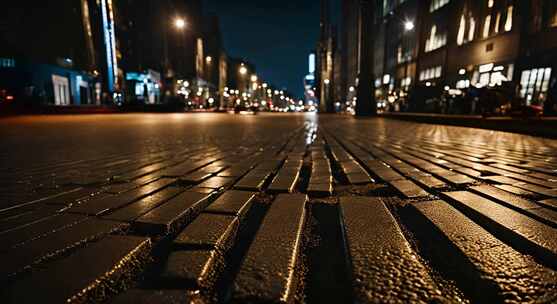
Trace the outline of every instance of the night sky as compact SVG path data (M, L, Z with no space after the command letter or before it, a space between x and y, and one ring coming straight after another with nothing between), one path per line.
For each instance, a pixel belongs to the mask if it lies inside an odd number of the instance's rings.
M229 56L245 58L256 65L258 75L276 86L290 90L293 94L300 97L303 93L303 78L308 72L308 54L315 49L319 34L320 0L284 0L280 1L258 0L205 0L205 11L209 14L217 14L220 18L225 48ZM339 5L335 4L333 11L333 19L338 19Z

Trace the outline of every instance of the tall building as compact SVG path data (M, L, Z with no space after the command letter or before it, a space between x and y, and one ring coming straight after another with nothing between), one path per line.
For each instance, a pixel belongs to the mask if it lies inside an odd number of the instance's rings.
M362 15L358 16L358 1L345 0L343 10L343 40L344 59L340 59L344 66L344 78L347 85L347 99L354 98L350 94L352 83L358 86L358 75L364 65L370 70L378 106L386 111L418 111L452 113L477 113L479 109L473 96L478 96L483 88L498 88L508 101L516 102L520 100L526 105L543 105L548 113L554 109L555 99L557 35L557 3L551 0L429 0L425 1L413 0L372 0L372 30L361 30ZM453 104L440 97L448 94L454 96L458 94L465 96L465 102ZM362 52L362 40L369 38L373 46L370 53ZM363 64L363 59L372 58L367 65Z
M203 77L206 81L208 87L211 92L211 96L215 96L219 98L212 100L219 100L219 106L220 104L220 97L224 92L223 90L226 85L226 79L222 77L226 75L226 58L223 47L222 36L219 19L217 16L208 16L204 25L204 31L203 35L205 43L204 48L204 70Z
M191 1L175 0L146 0L138 2L131 0L114 0L116 13L116 30L121 66L125 70L127 89L127 100L143 103L162 103L184 97L197 105L203 104L209 99L210 89L204 77L211 72L204 70L211 64L206 62L206 30L202 16L202 3L198 0Z
M519 76L521 85L520 92L520 96L525 98L529 102L542 101L544 106L545 113L550 114L557 114L557 30L557 2L552 0L531 0L529 6L522 8L529 12L529 17L522 25L522 29L525 33L523 39L521 50L522 55L517 67L520 72Z
M95 1L83 0L79 1L61 0L54 4L43 1L20 0L22 1L11 1L2 7L2 25L0 29L0 40L2 44L0 51L0 57L14 63L8 66L0 66L0 86L13 92L17 100L27 103L53 105L66 105L99 104L103 101L111 100L118 89L119 81L118 65L116 56L117 50L114 34L114 18L111 0Z
M122 88L122 73L119 68L118 55L118 48L116 40L116 32L114 4L112 0L101 0L99 1L90 1L89 6L90 10L89 15L92 16L97 17L92 23L96 25L95 27L98 31L101 38L96 41L99 47L99 51L97 56L101 58L99 61L102 72L103 80L109 98L114 98Z
M207 20L204 25L204 30L203 37L205 37L205 66L204 77L207 81L213 85L218 85L218 61L223 50L222 39L222 34L220 30L220 25L219 20L217 16L209 16Z

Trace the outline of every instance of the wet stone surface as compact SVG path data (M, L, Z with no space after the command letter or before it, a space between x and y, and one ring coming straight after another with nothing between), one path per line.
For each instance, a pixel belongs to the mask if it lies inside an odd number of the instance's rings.
M475 129L422 124L377 118L357 119L345 116L199 114L151 114L11 117L0 120L0 137L5 148L0 154L0 302L13 303L339 303L556 303L557 291L557 141L514 134Z

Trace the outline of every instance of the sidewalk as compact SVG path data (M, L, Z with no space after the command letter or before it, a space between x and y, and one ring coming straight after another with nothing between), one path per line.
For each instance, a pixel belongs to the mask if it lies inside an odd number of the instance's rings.
M557 138L557 117L529 118L525 119L509 117L492 117L484 118L478 115L452 115L438 114L416 113L383 113L379 116L386 118L425 123L459 126L502 131L551 138Z

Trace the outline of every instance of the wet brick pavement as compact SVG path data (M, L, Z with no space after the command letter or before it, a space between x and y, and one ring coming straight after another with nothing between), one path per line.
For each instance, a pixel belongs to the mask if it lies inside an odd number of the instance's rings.
M487 130L421 124L384 119L355 119L344 116L288 115L168 114L130 114L126 115L40 116L6 118L0 121L1 150L0 155L0 297L2 303L106 302L111 303L353 303L557 303L557 141Z

